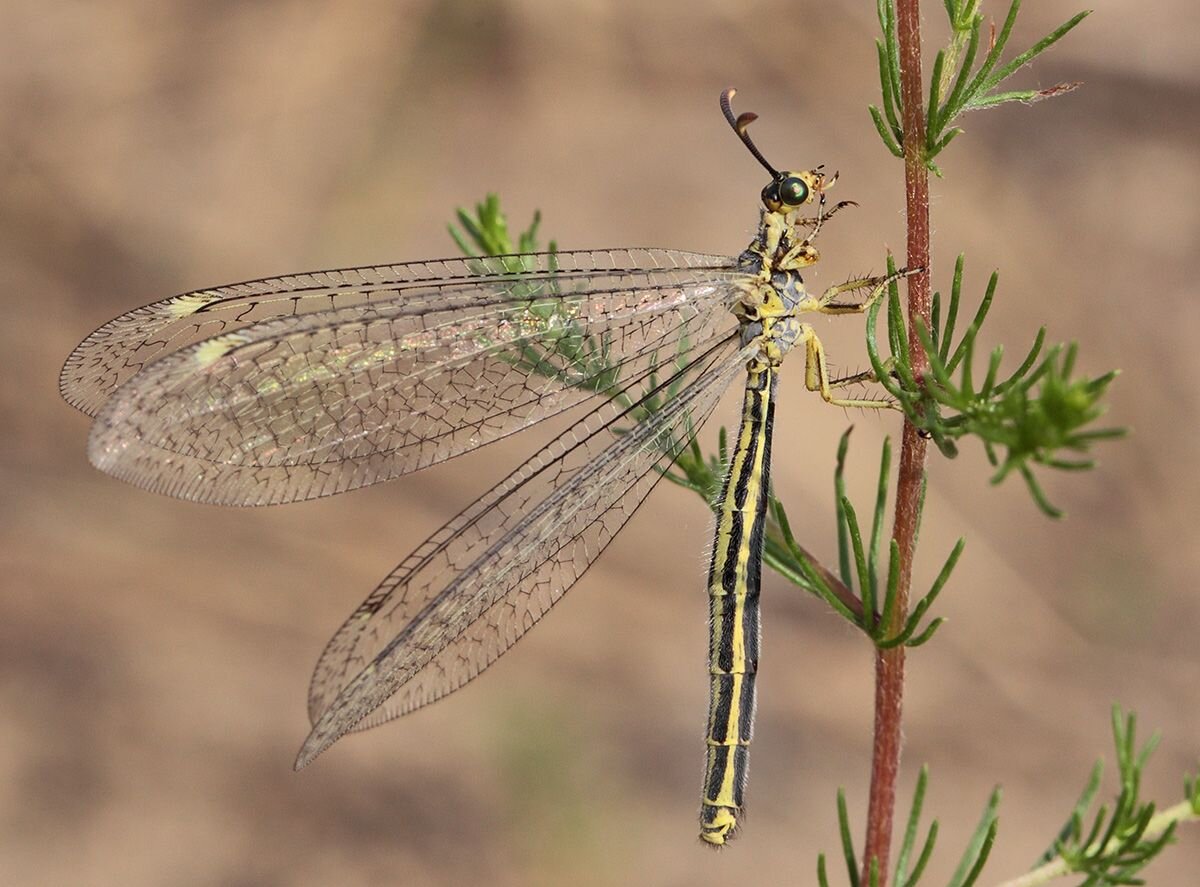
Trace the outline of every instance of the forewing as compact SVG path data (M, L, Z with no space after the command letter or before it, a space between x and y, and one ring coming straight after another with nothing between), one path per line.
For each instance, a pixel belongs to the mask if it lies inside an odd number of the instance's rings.
M728 267L730 260L725 257L655 249L592 250L463 259L446 259L313 272L257 280L189 292L134 309L100 326L72 351L60 373L60 391L68 403L93 416L117 388L156 359L187 346L267 320L346 308L366 309L376 303L407 299L413 312L426 314L460 310L460 297L464 284L480 285L480 298L488 291L493 302L504 301L521 281L553 273L564 281L598 272L647 271Z
M420 546L358 608L328 644L317 665L310 689L309 710L314 726L298 757L297 766L304 766L345 733L374 726L433 701L467 683L512 646L571 587L626 522L711 411L730 382L742 374L754 346L740 348L731 335L698 352L691 364L626 411L611 402L601 405Z
M592 397L611 394L734 323L728 310L738 272L710 267L553 273L406 291L391 299L265 321L194 344L149 364L120 387L97 416L88 450L100 469L142 487L183 498L230 505L274 504L333 494L402 475L488 443Z

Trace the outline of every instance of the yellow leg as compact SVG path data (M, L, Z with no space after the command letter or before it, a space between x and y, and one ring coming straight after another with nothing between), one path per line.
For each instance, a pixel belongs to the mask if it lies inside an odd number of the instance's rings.
M901 269L891 275L859 278L850 280L838 285L830 287L812 304L811 310L830 315L865 313L884 293L893 281L915 274L917 270ZM863 302L832 304L834 299L844 293L860 291L871 287L870 295Z
M886 409L899 407L889 400L876 399L855 399L834 397L829 377L823 345L812 327L807 324L801 324L799 339L804 343L806 354L805 380L808 390L819 392L824 401L832 405L850 408Z
M875 374L873 370L867 370L830 380L830 386L834 388L844 387L859 383L865 383L877 381Z
M811 234L809 238L791 248L780 261L778 267L789 270L796 270L813 265L819 261L820 253L816 248L810 245Z

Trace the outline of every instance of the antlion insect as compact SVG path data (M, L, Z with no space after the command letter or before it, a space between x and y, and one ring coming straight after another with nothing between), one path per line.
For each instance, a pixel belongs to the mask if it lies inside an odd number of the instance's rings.
M88 456L99 469L148 490L202 502L244 506L301 501L385 481L451 458L575 407L587 411L569 429L417 547L348 618L318 658L309 693L310 732L295 763L302 768L346 733L372 727L436 700L473 679L516 642L581 576L662 477L736 378L746 380L742 421L721 493L709 579L711 687L700 838L712 845L725 844L739 825L751 738L759 644L759 588L778 367L792 348L805 352L805 386L837 406L883 408L887 401L835 398L821 342L802 315L863 313L893 277L851 279L814 297L806 292L799 272L819 259L813 241L844 202L826 211L826 191L836 180L817 169L781 173L768 164L746 132L755 114L732 115L732 88L721 95L722 113L768 173L756 237L737 258L658 249L613 249L438 260L297 274L190 292L133 310L99 327L70 354L59 380L64 399L94 418ZM837 302L839 295L866 291L863 302ZM814 218L799 214L816 201Z

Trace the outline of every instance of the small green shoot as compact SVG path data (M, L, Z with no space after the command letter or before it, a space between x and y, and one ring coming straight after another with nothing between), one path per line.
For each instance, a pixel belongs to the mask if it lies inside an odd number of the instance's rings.
M943 0L952 35L950 41L935 57L926 106L928 110L921 159L930 171L942 175L934 160L963 130L953 124L962 114L1013 102L1029 104L1064 94L1077 88L1079 83L1061 83L1045 89L999 91L1003 83L1074 29L1091 12L1081 11L1006 63L1000 64L1019 13L1022 0L1013 0L999 34L992 25L982 60L975 66L984 41L985 16L980 10L981 0ZM894 156L903 157L903 103L900 87L900 57L895 0L877 0L877 12L883 36L876 41L883 107L869 106L870 115L884 144Z
M912 862L921 826L920 820L929 778L928 766L922 766L917 780L902 842L900 847L893 876L889 882L897 887L915 887L920 883L935 848L939 829L937 820L931 821L916 859ZM995 840L997 832L1000 792L997 788L991 794L976 828L947 887L972 887L977 883ZM844 793L840 788L837 797L837 813L842 850L850 887L859 887L861 864L854 847ZM817 862L817 874L819 887L830 887L824 854L819 854ZM870 881L873 885L879 881L873 858Z
M993 349L982 374L976 364L977 338L996 294L998 275L993 273L975 315L957 343L953 338L961 302L964 259L958 256L949 302L943 316L941 294L935 292L931 330L918 319L915 329L929 364L928 373L918 380L908 355L909 328L901 311L899 289L893 285L886 300L889 357L881 356L876 322L884 300L873 305L867 316L867 351L874 372L908 417L949 458L958 454L958 440L969 435L979 438L995 471L990 481L996 485L1015 472L1023 479L1038 507L1049 516L1060 517L1062 512L1050 503L1033 472L1033 466L1070 471L1088 470L1096 464L1087 454L1095 443L1124 436L1124 429L1090 427L1106 411L1102 400L1117 370L1094 377L1073 377L1078 348L1073 344L1046 346L1045 328L1041 329L1020 364L1004 378L1000 377L1003 348Z

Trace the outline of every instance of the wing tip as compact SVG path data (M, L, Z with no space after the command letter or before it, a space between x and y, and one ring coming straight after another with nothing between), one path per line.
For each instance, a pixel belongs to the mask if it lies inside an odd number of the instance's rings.
M331 733L322 722L318 721L307 736L298 752L292 767L297 772L305 768L331 746L342 734L335 732Z
M307 740L299 751L293 765L293 770L297 772L301 771L314 761L321 753L324 749L311 749Z

